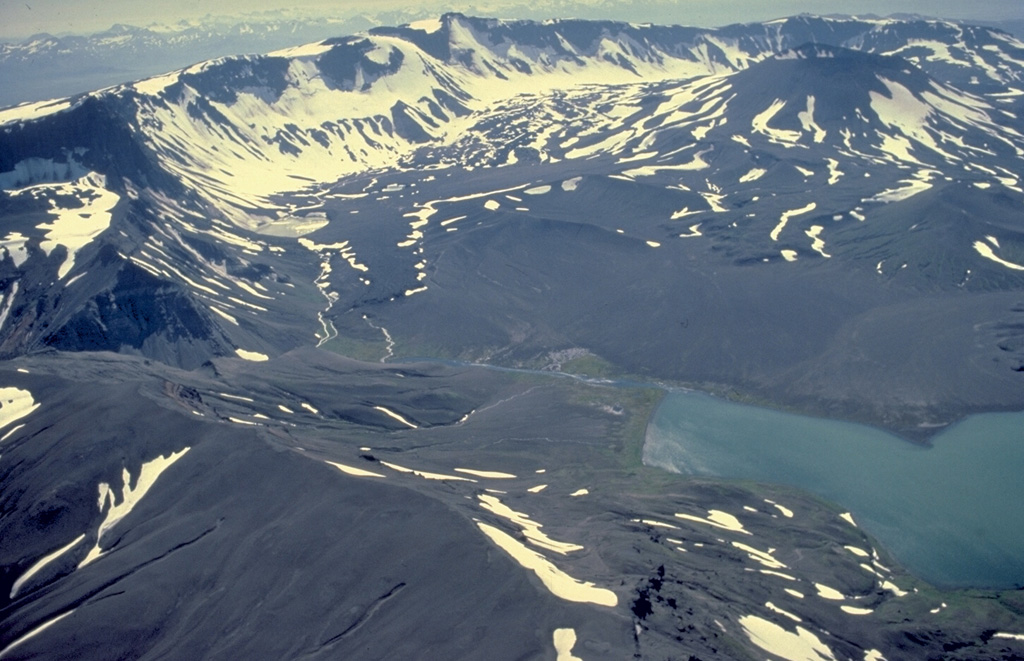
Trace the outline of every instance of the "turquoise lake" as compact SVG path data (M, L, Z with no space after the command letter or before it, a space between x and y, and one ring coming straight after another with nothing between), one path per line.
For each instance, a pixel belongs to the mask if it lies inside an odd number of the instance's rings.
M669 392L649 425L644 450L644 463L683 474L743 479L794 486L811 492L850 510L861 527L880 541L910 572L938 586L1001 588L1024 587L1024 412L974 415L940 433L929 447L917 446L881 430L856 424L807 417L728 402L702 393Z

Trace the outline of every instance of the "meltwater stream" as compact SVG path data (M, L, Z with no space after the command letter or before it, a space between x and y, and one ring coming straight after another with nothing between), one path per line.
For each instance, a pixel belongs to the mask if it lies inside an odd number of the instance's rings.
M785 484L807 490L849 509L859 524L882 543L908 570L933 584L944 587L1014 588L1024 586L1024 412L974 415L936 436L932 447L916 446L878 429L850 423L808 417L727 402L704 394L669 392L649 425L644 450L644 463L684 474L743 479Z

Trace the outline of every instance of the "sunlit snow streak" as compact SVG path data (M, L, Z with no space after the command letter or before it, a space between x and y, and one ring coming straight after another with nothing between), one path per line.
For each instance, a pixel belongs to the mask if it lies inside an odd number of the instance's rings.
M674 529L678 530L680 528L674 525L662 522L657 520L649 519L638 518L630 520L636 523L642 523L654 527L658 527L670 529Z
M917 173L913 179L902 180L898 183L905 184L897 188L888 189L862 201L865 202L876 202L885 203L900 202L931 188L932 186L929 182L931 170L922 170Z
M1018 634L1002 632L998 632L993 635L994 638L1009 639L1013 640L1024 641L1024 634Z
M40 634L44 631L70 615L74 612L74 609L53 618L38 626L14 641L2 650L0 650L0 658L6 657L9 652L30 639Z
M445 198L415 204L416 209L403 216L416 219L410 222L410 232L405 239L396 245L401 248L410 248L420 243L425 236L423 228L429 224L430 220L438 211L437 205L456 203L504 194L524 189L526 184L506 188ZM485 208L493 211L500 208L500 203L495 200L491 199L485 202ZM449 219L441 222L441 226L446 226L465 218L465 215Z
M254 399L249 397L237 395L226 393L216 393L221 397L228 399L250 403L254 403Z
M700 523L727 530L738 532L749 535L751 534L734 515L728 513L720 510L710 510L706 519L683 513L676 513L675 516L681 519Z
M823 257L828 258L832 256L824 251L825 241L819 237L824 228L825 227L818 225L812 225L805 233L813 242L811 247Z
M269 360L269 357L265 354L264 354L239 348L234 351L239 357L247 361L256 362L264 362Z
M71 108L72 102L65 100L46 100L40 102L30 103L26 103L0 111L0 125L17 122L28 121L56 113Z
M795 622L802 622L802 619L790 612L778 607L769 601L765 603L765 607L769 610L773 612L777 613Z
M844 173L838 169L839 161L835 159L830 158L826 159L828 167L829 175L828 184L833 185L837 183Z
M839 591L826 585L819 583L814 583L819 597L827 600L840 601L845 600L845 596Z
M386 477L382 474L362 469L336 462L326 461L326 463L334 467L347 474L360 477L379 477L381 478Z
M516 479L516 475L504 472L496 471L480 470L464 468L455 468L454 471L488 479Z
M739 178L739 183L746 183L754 181L762 177L768 171L763 168L753 168L748 172L744 175Z
M760 133L766 136L771 141L786 147L791 147L796 146L798 140L800 139L801 133L797 131L778 129L772 128L768 124L775 115L785 107L786 101L777 98L766 110L755 116L752 120L752 128L755 133Z
M19 424L9 430L0 438L0 442L5 441L16 433L26 425L24 424Z
M33 576L56 559L84 540L85 535L83 534L78 537L66 545L45 556L32 565L25 573L14 582L10 594L11 599L15 598L23 585Z
M678 235L681 238L691 238L703 236L699 229L702 223L697 223L689 227L687 233L682 233Z
M798 118L801 124L803 130L810 133L813 132L813 139L815 143L822 143L827 133L824 129L817 124L814 118L815 100L815 96L808 96L806 110L798 113Z
M788 567L783 563L777 560L772 554L776 549L771 549L764 551L743 543L734 541L730 543L735 547L746 552L750 558L767 567L774 569L787 569Z
M411 474L428 480L443 481L447 480L454 481L460 481L476 483L474 479L451 475L418 470L399 465L390 462L380 461L381 465L401 473Z
M510 555L521 566L534 572L544 585L554 596L571 602L588 603L614 608L618 603L617 595L610 590L597 587L592 583L575 579L559 569L539 553L530 549L507 533L485 523L477 522L478 528L496 544Z
M577 637L575 630L571 628L564 628L560 629L556 629L553 634L553 642L556 652L556 661L582 661L582 659L572 654L572 650L576 643Z
M235 326L239 326L238 319L215 306L211 305L207 307L213 312Z
M542 524L532 520L527 514L513 510L497 498L491 495L481 494L478 498L483 508L498 516L506 519L521 529L525 538L531 543L541 548L559 553L563 555L584 549L581 545L553 540L541 531Z
M419 427L401 415L382 406L374 406L373 408L383 413L393 419L413 429L417 429Z
M786 211L781 214L780 221L770 234L771 241L777 241L779 236L789 220L793 217L814 211L817 206L815 202L811 202L803 207L793 210Z
M796 626L796 634L776 624L754 615L740 617L738 621L751 642L767 652L792 661L835 661L835 657L831 650L815 634L801 626Z
M786 507L777 503L773 500L765 499L765 502L771 505L781 512L785 518L793 518L794 514L793 511Z
M40 406L29 391L14 387L0 388L0 429L29 415Z
M131 485L131 476L126 467L122 471L122 499L120 503L115 503L115 493L109 484L100 482L98 506L101 512L106 509L106 516L98 528L95 545L78 565L79 570L89 564L101 556L103 552L99 546L104 535L121 521L150 490L160 475L189 451L191 447L186 447L178 452L169 454L166 458L162 455L153 460L141 465L134 489Z
M623 171L622 174L629 177L652 176L664 171L697 171L709 168L710 164L705 161L703 156L714 150L710 147L694 154L691 160L685 163L673 165L644 166Z
M37 184L10 193L19 197L26 194L37 199L41 196L48 196L50 205L49 214L55 218L51 222L39 224L38 229L46 230L45 238L38 246L49 257L58 246L66 248L66 255L58 269L58 279L63 279L74 267L77 253L108 228L112 219L112 211L121 198L118 194L106 189L106 177L100 174L90 173L71 183L51 183ZM62 206L59 196L72 196L81 206Z
M973 245L974 249L983 257L1010 269L1024 271L1024 265L1017 264L1003 259L997 256L991 247L987 244L981 241L975 241Z

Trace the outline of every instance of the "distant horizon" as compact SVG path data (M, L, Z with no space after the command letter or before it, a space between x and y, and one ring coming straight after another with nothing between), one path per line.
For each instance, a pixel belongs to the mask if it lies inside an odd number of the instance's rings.
M785 0L769 3L752 0L713 1L709 0L642 0L638 2L617 3L606 0L559 0L539 8L519 0L495 0L482 7L474 3L439 3L426 0L387 0L375 2L364 0L345 0L330 2L319 0L264 1L254 4L228 1L217 6L216 10L197 0L83 0L73 3L63 0L0 0L0 15L4 20L0 41L20 41L44 33L59 37L83 36L105 32L119 24L138 28L172 27L185 23L197 26L210 22L266 20L278 13L282 19L311 20L319 18L355 19L362 16L400 23L454 11L477 16L513 19L578 18L711 27L763 21L800 14L865 16L872 15L884 17L896 14L917 14L931 18L985 22L1024 20L1024 4L1005 0L977 0L968 5L950 0L889 0Z

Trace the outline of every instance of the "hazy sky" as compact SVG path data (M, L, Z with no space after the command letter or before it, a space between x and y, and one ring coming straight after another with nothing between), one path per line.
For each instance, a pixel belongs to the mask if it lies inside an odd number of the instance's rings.
M183 19L196 19L209 14L223 15L265 10L285 9L350 16L364 11L371 14L393 9L434 15L453 9L477 15L508 17L605 17L613 19L709 26L760 20L804 12L816 13L887 14L898 12L916 13L951 18L973 18L981 20L1024 19L1024 0L545 0L541 2L526 0L333 0L221 0L214 2L199 0L0 0L0 37L22 37L39 32L84 34L103 30L115 23L145 26L154 23L173 23Z

